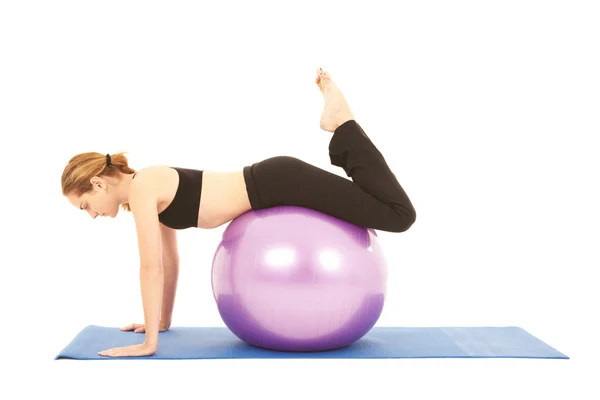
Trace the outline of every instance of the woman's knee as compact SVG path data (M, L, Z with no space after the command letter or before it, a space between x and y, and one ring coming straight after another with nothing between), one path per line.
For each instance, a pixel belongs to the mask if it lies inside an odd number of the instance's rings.
M392 220L393 224L390 230L392 232L400 233L406 231L415 223L416 219L416 214L415 210L411 208L411 209L407 210L405 209L399 210L396 208L394 209L395 215Z

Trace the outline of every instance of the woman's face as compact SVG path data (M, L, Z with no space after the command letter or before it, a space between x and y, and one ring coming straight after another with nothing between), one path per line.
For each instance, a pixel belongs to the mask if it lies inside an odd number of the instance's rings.
M103 178L95 177L91 179L92 189L80 196L71 195L67 196L72 205L87 212L94 219L99 216L104 217L110 217L114 218L118 214L120 205L117 198L111 193L113 188Z

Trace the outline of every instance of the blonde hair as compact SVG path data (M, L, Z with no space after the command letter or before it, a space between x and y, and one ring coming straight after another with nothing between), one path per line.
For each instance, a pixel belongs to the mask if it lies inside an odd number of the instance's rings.
M63 195L67 196L72 193L79 196L91 190L92 186L90 181L92 177L97 176L116 177L121 173L130 174L136 171L129 167L127 158L124 152L118 153L110 156L111 166L107 164L108 159L107 155L94 152L85 152L76 155L70 159L62 174L61 182ZM121 205L125 211L130 211L129 203Z

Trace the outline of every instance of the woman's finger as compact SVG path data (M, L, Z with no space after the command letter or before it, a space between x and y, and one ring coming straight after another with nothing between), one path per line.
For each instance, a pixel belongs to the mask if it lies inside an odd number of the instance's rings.
M136 328L134 332L137 333L144 333L145 331L145 327L143 326Z
M109 356L114 357L118 357L122 355L123 353L123 348L121 347L117 348L115 348L110 351Z
M114 356L116 349L117 348L111 348L113 349L109 349L99 352L98 354L102 356L105 356L110 357Z
M121 330L126 331L133 330L143 326L143 324L139 324L133 323L123 328L121 328Z

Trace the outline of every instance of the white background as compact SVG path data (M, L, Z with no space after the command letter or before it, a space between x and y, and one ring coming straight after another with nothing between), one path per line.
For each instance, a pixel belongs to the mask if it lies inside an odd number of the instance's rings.
M172 398L341 398L353 393L363 398L574 398L598 398L598 354L599 255L598 114L600 104L599 13L594 1L480 1L358 2L325 1L271 2L121 1L5 1L0 7L0 104L2 219L2 362L9 366L3 389L16 388L20 394L57 394L62 398L130 398L152 394ZM96 362L51 361L87 324L119 326L142 321L135 228L130 213L96 221L70 205L60 192L60 175L70 156L83 151L111 152L126 151L134 168L163 163L207 170L234 170L273 155L292 155L345 177L342 170L329 164L327 150L330 134L318 128L323 99L314 81L317 66L329 71L345 94L360 124L379 148L416 207L418 218L410 231L400 234L378 232L390 265L389 292L379 326L520 326L572 358L568 360L231 360ZM212 230L190 229L179 233L181 273L173 326L222 326L210 288L211 260L225 226Z

